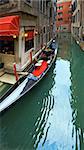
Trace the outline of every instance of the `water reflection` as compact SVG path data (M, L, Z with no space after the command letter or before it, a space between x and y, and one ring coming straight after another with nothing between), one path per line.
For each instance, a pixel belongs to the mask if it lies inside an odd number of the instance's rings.
M4 150L8 149L9 150L13 150L11 149L18 150L84 150L84 119L83 121L84 115L84 79L83 81L84 73L84 52L81 51L79 47L74 41L69 34L60 34L58 37L59 47L59 51L58 56L56 61L48 73L42 81L23 98L19 101L5 113L1 116L0 123L0 147Z
M58 41L59 49L58 57L59 57L65 60L70 60L70 54L71 56L70 49L71 39L71 35L67 33L65 34L66 33L62 34L64 33L60 34L59 35L57 41Z
M73 111L72 115L73 119L72 122L73 120L74 129L73 129L75 136L75 149L82 150L84 149L84 122L83 118L84 112L84 101L83 103L84 97L84 79L83 81L84 73L84 52L81 51L78 45L73 41L71 47L72 45L72 49L73 48L71 52L72 52L71 68L71 72L72 76L71 80L72 82L71 91L72 89L72 99L71 104Z
M43 100L43 104L41 109L41 113L40 117L38 117L36 122L35 125L36 126L35 133L33 136L33 138L36 138L35 142L34 147L37 147L40 142L41 139L42 146L43 146L47 138L48 131L50 127L51 123L49 122L48 121L50 113L50 112L53 108L54 104L54 98L51 94L51 97L49 94L49 96L44 98Z

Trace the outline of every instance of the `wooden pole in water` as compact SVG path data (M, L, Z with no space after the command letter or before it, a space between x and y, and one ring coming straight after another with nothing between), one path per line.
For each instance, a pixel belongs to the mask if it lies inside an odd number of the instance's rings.
M18 75L16 69L16 64L15 62L13 67L14 69L14 74L17 82L18 80Z

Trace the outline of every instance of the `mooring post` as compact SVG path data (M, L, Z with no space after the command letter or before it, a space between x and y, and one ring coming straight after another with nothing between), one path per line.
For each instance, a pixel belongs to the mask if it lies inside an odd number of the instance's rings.
M14 68L14 73L16 80L17 82L18 80L18 75L16 69L16 63L14 63L13 70Z
M30 51L30 63L32 63L32 51Z

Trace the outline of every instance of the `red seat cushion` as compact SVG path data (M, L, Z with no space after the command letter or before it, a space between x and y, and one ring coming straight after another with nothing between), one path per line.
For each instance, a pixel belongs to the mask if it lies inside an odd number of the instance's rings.
M46 61L43 61L41 66L38 67L31 73L35 76L39 76L40 75L47 69L48 65Z

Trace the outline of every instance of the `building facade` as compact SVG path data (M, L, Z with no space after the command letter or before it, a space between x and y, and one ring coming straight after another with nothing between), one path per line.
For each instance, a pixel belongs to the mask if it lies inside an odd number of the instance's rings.
M6 69L13 68L13 64L15 61L17 68L17 70L20 71L24 70L30 62L30 52L32 52L33 57L35 56L38 51L42 48L45 43L47 44L49 42L53 35L52 36L53 24L53 18L52 20L53 9L52 0L36 0L38 1L32 0L21 0L23 1L17 0L0 0L0 62L4 63L4 68Z
M57 6L56 13L57 11L56 16L56 31L59 32L70 32L71 30L71 0L57 0Z
M72 34L75 38L76 40L80 42L81 45L83 41L84 43L84 0L72 0L72 19L71 30Z

